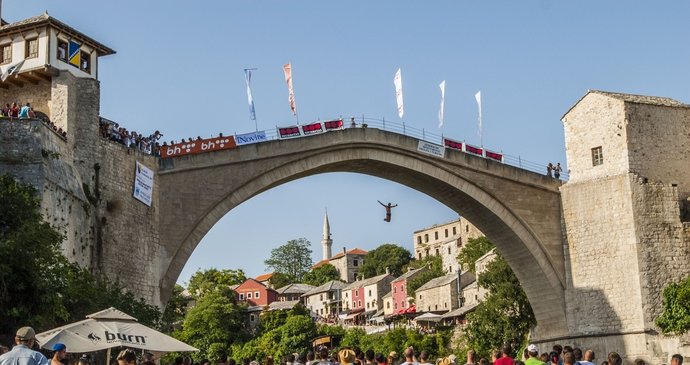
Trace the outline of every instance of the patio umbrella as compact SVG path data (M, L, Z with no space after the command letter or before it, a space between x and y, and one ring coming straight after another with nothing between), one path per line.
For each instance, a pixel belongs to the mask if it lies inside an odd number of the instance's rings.
M428 312L430 313L425 313L415 318L416 321L436 322L437 322L441 321L442 317L443 316L436 314L432 313Z
M136 318L111 307L111 308L86 316L87 319L50 330L36 335L37 339L43 348L50 349L54 343L64 343L68 351L74 353L92 352L121 346L160 352L178 352L199 351L199 350L182 342L137 322Z

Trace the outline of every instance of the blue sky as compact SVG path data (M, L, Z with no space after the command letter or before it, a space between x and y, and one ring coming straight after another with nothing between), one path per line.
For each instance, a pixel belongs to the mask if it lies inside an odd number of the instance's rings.
M589 89L671 97L690 104L690 27L687 21L690 3L685 1L401 1L175 1L3 0L3 19L13 22L48 11L55 17L116 50L118 54L100 59L101 115L133 130L148 133L159 128L167 139L249 132L255 128L247 112L243 68L256 67L252 82L259 130L292 123L281 66L291 61L300 122L350 115L397 120L393 81L395 70L402 68L406 124L440 134L437 117L440 94L438 84L446 79L445 135L479 145L475 92L483 92L483 146L538 163L566 162L561 116ZM458 214L426 196L398 184L367 176L340 173L320 175L295 181L261 194L228 213L201 242L178 281L182 283L198 268L240 268L252 276L263 273L271 249L293 238L306 237L314 246L314 261L319 259L323 211L328 208L336 252L343 246L371 249L382 243L393 242L412 248L412 231L455 219ZM384 211L375 200L398 202L390 225L382 221ZM323 192L322 198L309 201L293 198L315 189Z

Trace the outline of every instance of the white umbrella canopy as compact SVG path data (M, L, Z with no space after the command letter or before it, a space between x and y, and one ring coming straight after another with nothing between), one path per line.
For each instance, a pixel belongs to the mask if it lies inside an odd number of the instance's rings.
M54 343L65 343L68 352L79 353L97 351L121 346L163 352L178 352L199 351L199 350L171 337L138 323L135 318L112 307L107 309L87 316L87 319L50 330L36 335L37 339L43 348L50 349Z
M439 322L442 318L442 317L443 316L428 312L415 318L415 322L416 321Z

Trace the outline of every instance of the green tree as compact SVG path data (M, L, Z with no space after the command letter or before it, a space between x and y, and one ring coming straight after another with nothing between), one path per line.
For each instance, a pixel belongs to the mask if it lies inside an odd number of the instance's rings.
M190 294L196 298L199 298L207 294L212 291L243 283L246 279L245 273L241 270L231 270L227 269L219 270L215 268L204 270L199 270L191 276L187 288Z
M312 265L311 253L312 255L311 244L306 238L298 238L300 239L291 240L279 247L272 250L270 258L264 261L268 269L272 270L276 273L281 273L286 274L293 278L298 282L301 282L302 278L310 269Z
M188 311L182 325L182 330L175 333L175 337L201 350L193 355L196 360L207 358L215 362L219 360L221 355L229 353L231 343L244 341L248 336L245 327L244 314L246 307L237 304L230 290L212 290L197 300L196 305Z
M183 295L184 288L178 284L173 287L173 292L166 306L161 318L161 328L163 332L170 333L177 327L181 325L185 317L189 303L193 298Z
M273 288L278 289L293 283L298 283L298 280L294 277L292 275L278 272L276 272L270 277L269 282Z
M442 257L440 256L428 256L420 260L414 260L410 262L409 268L416 269L424 268L425 270L418 274L408 281L407 286L408 295L414 298L416 290L430 280L442 276L446 274L443 268Z
M678 335L682 335L690 330L690 276L678 283L671 283L664 289L662 298L663 302L663 310L660 316L656 319L656 323L664 334Z
M333 280L340 280L340 274L334 266L330 264L325 264L321 266L316 268L305 274L302 283L314 286L319 286Z
M299 316L309 316L310 314L309 310L301 304L297 304L294 308L290 309L266 311L262 312L260 316L261 324L261 331L270 331L274 329L278 328L284 325L290 317Z
M500 348L504 343L509 343L516 347L524 345L529 331L536 323L532 309L524 292L517 278L503 257L497 254L496 258L487 265L487 270L478 276L478 284L490 291L482 303L478 305L474 312L467 314L468 323L465 329L464 339L468 346L476 351L482 356L488 356L492 349Z
M12 259L0 260L0 333L5 334L13 333L18 327L29 324L39 331L83 319L85 315L113 306L139 319L142 323L157 328L160 320L160 313L157 307L149 305L142 299L136 297L122 288L119 284L104 277L95 276L88 270L68 261L61 253L60 245L63 238L54 228L42 220L39 198L35 189L29 185L18 182L9 175L0 176L0 252L0 257ZM8 342L7 339L0 338L0 342Z
M464 269L476 274L475 262L481 257L495 247L485 236L476 238L470 238L464 248L460 252L457 259Z
M366 278L377 276L385 273L387 268L390 270L391 275L398 276L402 274L404 267L408 265L412 258L410 251L404 248L394 244L384 244L369 252L368 252L361 267L359 272Z
M54 325L56 321L69 319L69 314L64 306L59 292L56 288L56 284L64 283L61 274L67 262L60 252L60 243L64 237L43 220L40 211L40 202L36 191L32 186L20 183L8 175L0 176L0 243L0 288L0 333L7 334L12 332L22 325L30 324L38 328L45 328Z

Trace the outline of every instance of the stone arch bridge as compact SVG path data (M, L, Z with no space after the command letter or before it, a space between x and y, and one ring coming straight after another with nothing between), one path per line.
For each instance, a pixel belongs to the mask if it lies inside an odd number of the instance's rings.
M442 158L418 151L418 139L373 128L353 128L304 138L272 141L242 146L233 149L161 159L156 185L159 202L159 229L162 248L160 286L162 300L166 301L187 260L204 236L224 215L243 202L269 189L299 178L327 172L355 172L374 176L402 184L426 194L467 218L492 241L516 273L531 303L538 323L547 323L560 334L565 326L565 271L561 216L560 181L498 162L449 149ZM558 334L545 328L539 328L540 335L549 337Z

